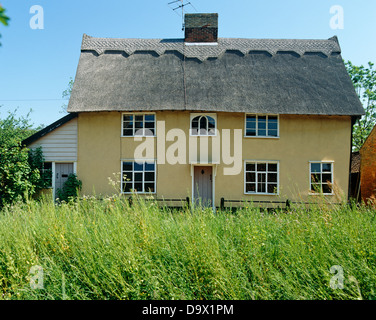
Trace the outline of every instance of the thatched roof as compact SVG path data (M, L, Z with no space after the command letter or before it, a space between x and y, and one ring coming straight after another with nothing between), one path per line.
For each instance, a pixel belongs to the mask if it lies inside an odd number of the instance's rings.
M68 112L115 111L190 110L290 114L361 115L365 112L356 94L341 57L337 37L326 40L219 39L217 44L185 44L183 39L117 39L95 38L84 35L81 50L81 54L75 81L68 108Z

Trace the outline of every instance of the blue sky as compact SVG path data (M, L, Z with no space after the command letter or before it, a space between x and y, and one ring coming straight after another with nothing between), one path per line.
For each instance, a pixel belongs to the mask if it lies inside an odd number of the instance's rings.
M174 0L109 0L105 1L85 0L0 0L11 20L8 27L0 26L1 39L0 58L0 117L4 117L8 111L18 108L17 115L25 115L32 108L31 119L35 125L43 124L47 125L63 116L60 106L67 102L60 100L71 76L75 77L83 33L97 37L132 38L181 38L183 34L181 27L182 18L167 5ZM342 57L358 65L376 61L376 0L318 0L314 1L282 0L257 1L245 0L188 0L195 6L186 6L187 12L214 12L219 14L219 37L266 38L326 39L334 35L338 36L342 50ZM42 6L44 15L44 29L33 30L30 26L30 20L35 15L30 13L30 8L35 5ZM330 13L330 8L335 5L343 7L344 19L343 29L332 29L330 23L334 15Z

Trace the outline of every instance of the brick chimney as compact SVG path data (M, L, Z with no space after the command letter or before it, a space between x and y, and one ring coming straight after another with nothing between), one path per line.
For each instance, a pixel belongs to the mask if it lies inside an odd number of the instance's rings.
M185 14L185 42L198 42L213 43L217 42L218 38L218 13L201 13L199 14Z

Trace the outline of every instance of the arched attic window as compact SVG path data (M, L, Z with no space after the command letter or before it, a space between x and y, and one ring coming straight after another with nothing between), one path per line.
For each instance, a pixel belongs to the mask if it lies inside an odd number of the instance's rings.
M216 122L215 118L212 117L207 115L197 115L199 116L194 116L191 121L191 133L192 135L203 136L214 136L216 133Z

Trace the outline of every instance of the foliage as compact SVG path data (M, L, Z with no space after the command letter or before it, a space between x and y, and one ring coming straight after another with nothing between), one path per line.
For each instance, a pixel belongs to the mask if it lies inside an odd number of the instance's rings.
M367 67L353 65L349 60L345 64L348 72L353 82L356 91L363 104L365 111L365 115L354 125L353 140L353 144L355 151L359 150L363 144L376 123L376 71L374 68L374 63L369 62Z
M29 165L32 170L36 170L40 173L40 177L35 183L35 190L37 194L40 190L51 187L52 181L51 183L52 175L52 170L45 170L44 167L45 158L44 157L42 147L39 147L34 149L30 149L28 153L28 161Z
M80 191L82 186L82 181L78 179L76 175L74 174L70 174L67 180L64 184L62 188L57 190L57 197L58 197L60 201L64 201L67 202L78 197Z
M1 5L0 3L0 23L1 23L6 26L8 26L8 23L10 19L9 17L5 15L5 11L6 11ZM1 33L0 36L1 38ZM1 42L0 45L1 47Z
M33 129L33 125L30 122L30 118L29 118L31 110L29 112L25 117L21 116L17 118L17 109L13 112L8 112L8 116L4 119L0 119L0 146L15 146L19 144L23 140L30 136L41 129L40 127Z
M71 76L69 83L68 82L68 87L63 91L62 96L63 99L69 100L73 87L74 81L72 77ZM61 108L62 108L62 113L67 113L67 104L63 104Z
M21 200L25 200L35 192L35 185L40 178L39 171L30 167L28 161L28 150L18 145L9 147L7 146L0 146L0 208L6 204L10 204Z
M2 299L74 299L201 300L294 300L308 299L335 300L376 299L376 222L374 209L363 206L312 206L310 211L302 205L292 206L288 212L278 211L268 213L248 204L235 214L225 211L214 214L212 210L199 208L175 210L161 207L151 200L147 202L135 199L131 207L126 199L116 197L102 200L84 198L74 202L56 205L51 201L30 202L5 209L0 216L0 286ZM43 289L30 289L31 266L41 266L43 270ZM331 266L342 266L344 274L343 289L335 289L330 284L335 274L331 273Z
M23 199L24 200L31 196L36 191L36 187L40 178L39 170L35 167L30 166L28 159L28 150L21 145L21 141L35 132L30 123L29 116L17 118L16 111L12 113L10 112L5 119L0 119L0 207Z

